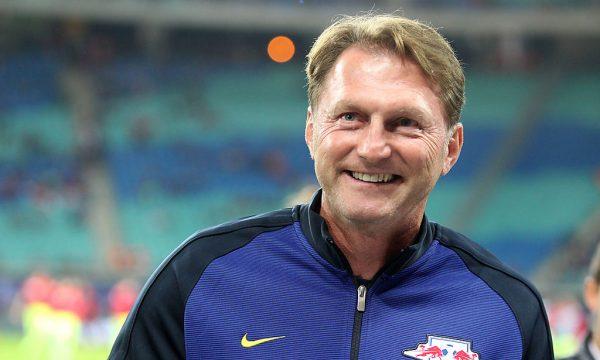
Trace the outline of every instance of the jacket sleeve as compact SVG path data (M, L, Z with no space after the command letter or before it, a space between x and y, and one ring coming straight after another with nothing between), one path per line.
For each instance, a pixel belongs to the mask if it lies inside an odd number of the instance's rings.
M545 311L542 307L541 309L538 309L536 318L533 324L533 328L530 330L529 345L524 351L524 359L531 360L554 360L552 339L550 330Z
M155 359L185 359L185 349L183 325L184 311L184 304L178 284L176 275L171 266L160 266L145 285L118 336L109 355L109 360L136 359L150 360Z

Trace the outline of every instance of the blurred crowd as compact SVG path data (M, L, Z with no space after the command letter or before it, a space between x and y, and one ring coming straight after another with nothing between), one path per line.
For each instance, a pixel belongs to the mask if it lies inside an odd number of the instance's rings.
M545 303L552 331L555 357L560 358L571 355L576 352L586 335L588 327L588 315L584 307L578 298L568 298L553 300L545 299Z
M20 327L23 335L18 346L19 358L36 360L34 359L66 360L75 359L79 347L86 344L108 347L112 344L129 311L134 303L139 291L139 283L130 279L123 279L107 286L96 286L83 277L55 277L42 272L35 272L25 279L14 296L10 305L10 320L15 327Z

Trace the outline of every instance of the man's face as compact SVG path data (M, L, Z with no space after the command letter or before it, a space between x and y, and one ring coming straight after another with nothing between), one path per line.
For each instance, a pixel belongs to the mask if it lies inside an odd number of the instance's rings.
M344 51L328 74L316 108L309 109L305 135L306 141L315 163L316 176L323 189L322 205L329 213L357 224L415 219L404 217L422 215L429 194L440 175L447 173L458 158L462 144L462 126L459 124L448 131L444 118L445 114L442 103L420 68L414 61L384 51L376 52L355 46Z

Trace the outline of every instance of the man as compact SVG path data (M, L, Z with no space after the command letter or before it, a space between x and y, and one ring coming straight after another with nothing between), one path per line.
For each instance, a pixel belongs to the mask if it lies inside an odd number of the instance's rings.
M592 321L590 325L590 331L581 347L580 351L575 355L564 360L600 360L600 317L598 317L598 308L600 305L600 246L598 246L589 268L589 273L585 280L583 295L585 304L592 316Z
M311 48L306 69L309 101L305 137L322 190L315 193L311 203L241 220L199 232L181 245L150 278L112 350L111 359L349 359L553 359L551 341L542 301L531 286L467 238L428 220L424 215L427 198L439 177L449 172L458 159L463 142L463 126L458 122L464 99L464 79L462 69L449 44L435 30L413 20L387 15L342 18L323 32Z

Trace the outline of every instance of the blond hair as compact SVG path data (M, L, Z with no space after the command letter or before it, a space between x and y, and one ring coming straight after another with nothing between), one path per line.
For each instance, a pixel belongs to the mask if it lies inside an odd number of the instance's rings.
M382 15L367 14L355 16L345 16L336 21L324 31L316 40L307 56L306 70L309 104L316 108L327 75L343 51L352 46L356 45L375 50L388 50L401 56L406 56L414 60L420 67L433 84L444 106L447 118L448 128L459 121L461 110L465 100L464 93L464 76L462 68L449 43L434 29L417 21L394 15Z

